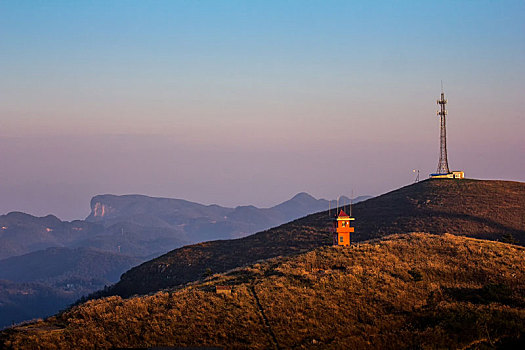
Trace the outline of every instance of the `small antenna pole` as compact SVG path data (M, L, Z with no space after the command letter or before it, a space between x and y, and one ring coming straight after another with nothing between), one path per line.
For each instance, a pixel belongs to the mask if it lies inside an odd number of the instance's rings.
M351 194L349 208L349 216L352 217L352 204L354 193L352 188Z
M414 168L413 173L417 173L416 177L414 182L416 183L420 181L420 172L418 168L417 170L415 169Z
M328 202L329 206L329 211L328 209L329 218L331 215L331 200L328 201L329 203Z

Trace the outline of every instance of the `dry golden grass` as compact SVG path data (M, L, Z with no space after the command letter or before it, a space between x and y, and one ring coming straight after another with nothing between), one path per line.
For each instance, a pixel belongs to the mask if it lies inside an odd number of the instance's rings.
M272 259L210 277L175 290L166 290L151 295L126 299L115 296L86 302L48 320L4 331L0 337L3 348L54 349L171 346L219 346L227 348L357 348L397 349L406 348L487 348L523 344L525 335L525 247L448 235L414 234L397 235L347 248L323 247L293 256ZM232 296L215 294L215 285L233 285Z

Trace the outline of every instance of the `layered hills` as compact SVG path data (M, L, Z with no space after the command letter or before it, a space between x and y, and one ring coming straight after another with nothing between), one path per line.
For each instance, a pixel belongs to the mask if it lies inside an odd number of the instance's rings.
M0 259L21 255L52 247L89 247L105 251L143 258L157 256L177 247L210 239L225 239L243 236L279 225L297 218L329 208L329 201L322 199L316 199L306 193L300 193L289 200L269 208L257 208L253 206L240 206L233 209L216 205L204 205L179 199L157 198L139 195L102 195L93 197L91 201L91 213L85 220L63 221L52 215L37 217L19 212L13 212L0 216ZM370 197L365 196L356 198L354 203ZM349 202L348 198L342 197L341 202Z
M0 335L0 347L8 349L28 348L35 349L142 348L167 346L271 349L276 348L363 348L371 349L432 348L518 348L525 345L525 248L515 245L450 235L413 233L384 237L345 248L328 246L316 248L304 253L270 259L210 276L203 280L145 296L123 299L118 296L89 301L48 319L3 331ZM216 286L229 286L232 295L215 293Z
M438 234L449 233L471 237L525 244L525 183L505 181L431 179L416 183L354 205L351 212L356 217L354 241L362 241L395 233L424 232ZM105 291L94 295L94 297L113 295L128 296L153 292L197 280L209 274L222 272L264 259L304 252L325 245L331 244L332 238L328 232L334 212L323 211L241 239L212 241L179 248L130 270L123 275L118 283Z
M100 289L117 281L122 273L133 266L183 245L209 239L229 238L245 235L260 229L265 229L328 207L328 201L314 198L306 193L300 193L291 199L272 208L258 208L251 206L228 208L212 205L204 205L178 199L158 198L136 195L117 196L113 195L96 196L91 200L92 211L86 220L65 222L52 215L37 217L16 211L0 217L0 279L8 292L0 293L0 328L8 325L35 317L42 317L58 311L80 297ZM33 306L40 301L47 305L44 309ZM340 202L349 202L346 197Z
M36 217L32 215L20 212L13 212L0 216L0 238L2 241L0 248L0 259L6 258L52 247L63 247L88 237L96 235L101 233L103 229L102 225L95 224L80 220L69 222L62 221L53 215L49 215L44 217Z

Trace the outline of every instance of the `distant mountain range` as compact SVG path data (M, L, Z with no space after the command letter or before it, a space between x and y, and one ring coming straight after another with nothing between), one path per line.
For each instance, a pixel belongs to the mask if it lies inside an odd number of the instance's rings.
M179 199L157 198L139 195L105 195L95 196L91 201L91 213L85 220L63 221L52 215L37 217L19 212L13 212L0 216L0 259L32 252L52 247L89 247L105 251L143 258L159 255L182 245L209 240L235 238L273 227L294 219L328 208L329 202L323 199L316 199L306 193L300 193L289 200L270 208L257 208L253 206L240 206L233 209L216 205L204 205ZM371 196L361 196L353 200L354 204ZM340 203L348 203L349 199L341 196ZM336 201L332 201L332 206L336 205Z
M204 205L179 199L157 198L139 195L96 195L91 201L91 213L85 220L63 221L52 215L37 217L19 212L14 212L0 216L0 278L10 285L11 294L0 294L0 327L27 319L27 315L42 317L49 309L55 312L80 296L91 293L117 281L121 274L133 266L184 245L209 240L227 239L245 236L327 208L330 204L327 200L315 198L305 193L301 193L287 201L270 208L257 208L253 206L243 206L228 208L215 205ZM45 295L54 295L53 307L36 310L31 304L38 299L41 291ZM349 198L341 197L339 203L349 203ZM32 293L25 293L29 283L32 287ZM357 202L370 197L364 196L352 200ZM332 201L331 205L336 206L336 201Z
M293 220L311 213L327 209L330 201L322 199L317 199L304 192L298 194L289 200L270 208L258 208L254 206L239 206L235 208L231 208L214 205L204 205L179 199L157 198L139 195L125 195L121 196L109 195L103 195L95 196L91 202L91 214L86 218L86 222L100 223L109 228L122 223L144 227L155 227L170 230L174 235L178 235L179 239L194 242L217 239L236 238L245 236ZM363 196L353 199L354 203L370 198L370 196ZM350 199L346 197L340 197L340 203L349 203ZM336 201L331 201L332 206L336 206Z
M12 212L5 215L0 216L0 239L2 243L0 246L0 259L7 258L13 256L20 255L51 247L62 247L70 245L86 237L95 236L103 231L103 226L80 220L69 222L62 221L53 215L49 215L45 217L37 217L27 214L19 212Z

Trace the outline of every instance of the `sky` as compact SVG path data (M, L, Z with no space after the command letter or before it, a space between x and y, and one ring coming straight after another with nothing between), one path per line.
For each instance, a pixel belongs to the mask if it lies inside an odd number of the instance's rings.
M87 217L91 197L98 194L139 194L186 199L206 204L273 206L304 190L318 198L335 198L341 195L377 195L414 182L416 168L424 179L437 168L439 153L439 123L436 100L443 84L448 103L448 157L451 170L463 170L469 178L525 181L525 106L525 1L310 1L306 0L252 1L48 1L0 0L0 214L18 210L40 216L52 214L68 221Z

